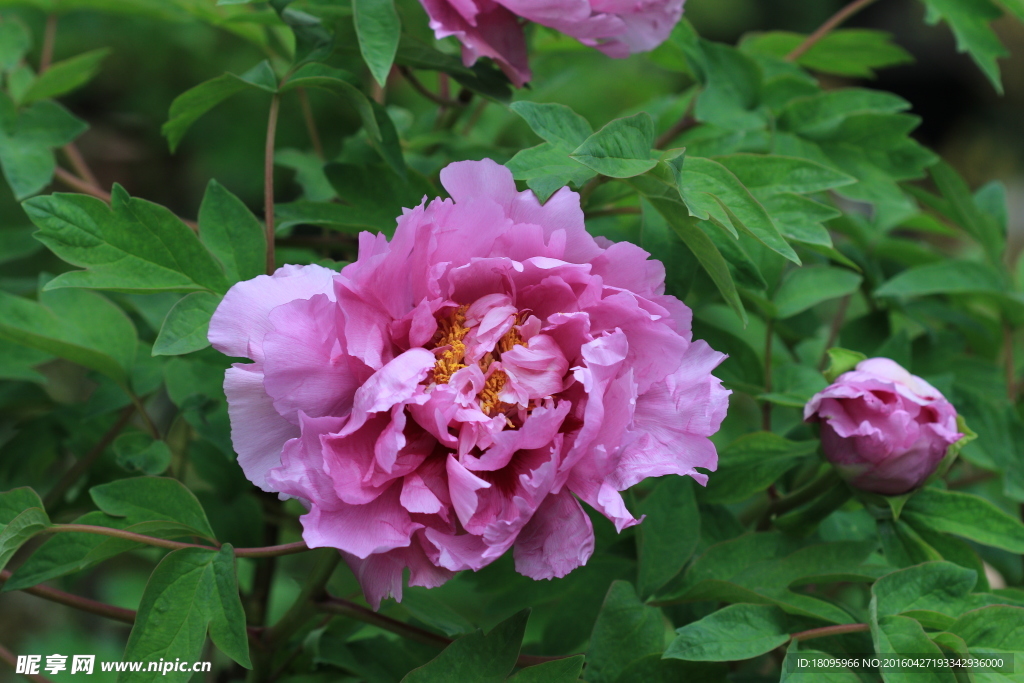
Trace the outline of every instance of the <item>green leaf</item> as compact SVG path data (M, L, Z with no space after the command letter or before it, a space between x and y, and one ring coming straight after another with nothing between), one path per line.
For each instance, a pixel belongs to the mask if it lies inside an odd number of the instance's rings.
M551 661L521 669L518 673L507 679L511 683L576 683L582 671L584 660L583 654Z
M643 174L655 166L657 162L651 158L651 150L654 139L654 124L649 114L642 112L633 116L613 120L589 137L571 153L571 157L600 174L616 178L629 178Z
M811 266L790 271L784 279L775 294L774 301L778 318L785 319L802 312L822 302L842 297L856 292L862 281L862 276L849 270L827 266Z
M154 570L145 588L123 658L127 660L148 662L181 660L202 661L207 631L216 646L240 665L251 669L245 625L245 617L238 592L232 546L224 545L220 550L188 548L169 553ZM141 673L121 673L117 681L136 683L144 681L176 681L183 683L191 678L191 672L172 672L168 673L145 671Z
M352 83L354 77L348 72L317 63L308 63L299 68L280 88L282 93L301 87L319 88L341 96L355 108L361 119L369 142L391 168L402 178L406 178L406 168L397 133L393 123L384 107L369 98Z
M647 598L674 576L680 572L695 550L700 536L700 517L690 477L668 476L660 479L653 489L636 507L639 513L646 515L645 522L638 527L636 536L638 561L637 580L638 592L642 598Z
M173 291L185 292L207 290L223 292L229 287L221 267L192 231L165 207L129 196L121 186L114 185L111 207L94 197L71 194L55 194L31 199L23 204L26 212L39 229L35 236L63 260L86 269L62 274L48 283L47 288L78 287L137 293Z
M545 201L558 189L571 183L578 187L596 175L593 170L571 158L570 154L594 133L588 122L569 108L560 104L542 104L525 101L511 103L510 109L522 117L536 134L547 142L540 145L520 151L505 164L517 180L525 180L541 201Z
M175 479L156 477L138 477L118 480L90 488L90 495L99 509L110 515L141 521L166 521L178 523L195 531L196 535L212 539L214 535L201 505L192 492Z
M0 338L0 379L7 379L40 382L45 380L44 376L33 367L52 359L50 354L18 344Z
M785 613L776 607L768 605L735 604L716 611L701 619L678 629L676 638L665 652L664 657L695 661L731 661L749 659L771 651L787 642L790 638Z
M152 355L180 355L193 352L210 346L207 338L210 319L222 299L220 295L207 292L194 292L179 300L168 313L153 347Z
M707 487L702 491L700 497L703 502L722 503L727 504L741 501L764 489L782 475L800 458L812 455L817 451L819 442L815 440L795 442L769 432L759 432L742 436L719 451L719 468L709 479Z
M394 0L353 0L352 5L354 23L358 38L360 51L374 78L380 86L384 87L393 64L399 43L401 31L400 20L395 8Z
M958 52L968 52L975 62L982 70L999 93L1003 92L999 70L996 60L1009 54L989 25L991 21L999 18L1002 13L997 6L988 0L922 0L928 9L926 19L927 23L934 25L940 20L947 21L956 38Z
M6 21L0 25L0 71L8 71L16 67L30 48L32 43L32 36L28 29L18 20L8 17Z
M704 88L698 98L694 112L697 120L708 122L729 130L747 130L764 128L767 119L761 108L762 86L764 77L761 69L753 59L729 45L701 39L687 48L687 58Z
M0 570L2 570L17 551L23 544L39 533L52 525L45 511L41 506L26 509L5 524L0 531Z
M921 192L916 193L924 202L959 225L983 247L991 262L996 264L1000 263L1005 249L1006 234L1005 197L989 197L982 193L979 198L972 195L966 182L948 163L941 161L928 169L932 178L942 195L942 200L938 200L931 195ZM990 204L985 211L981 208L980 201L986 201Z
M975 495L929 487L921 490L905 504L902 516L914 526L920 525L937 531L955 534L982 544L1003 549L1015 553L1024 553L1024 525L1019 519L1004 512L988 501Z
M827 354L830 360L829 366L823 374L828 382L834 382L838 376L855 368L858 363L867 359L866 355L860 352L850 350L838 347L834 347L827 350Z
M31 225L21 227L6 227L0 230L0 263L4 263L18 260L30 256L42 248L41 244L31 236L35 229Z
M614 683L678 683L682 681L700 681L700 683L728 683L727 675L728 669L723 663L691 662L675 659L663 659L660 653L645 656L631 662Z
M170 464L172 456L169 448L166 442L157 440L146 434L139 432L134 432L120 435L113 443L113 449L117 463L123 468L131 472L138 472L151 475L158 475L164 472Z
M198 219L200 240L222 265L229 284L254 278L266 271L266 233L260 223L244 203L215 180L210 180L199 211Z
M638 598L632 585L624 581L616 581L611 584L594 627L587 655L587 683L613 683L630 662L646 655L661 653L664 648L665 624L660 610L643 604Z
M920 296L932 294L999 293L1003 290L999 275L992 267L971 261L955 260L945 260L940 262L910 268L889 280L875 290L875 296Z
M892 42L891 34L881 31L866 29L840 29L827 34L796 60L798 64L814 71L843 76L873 78L876 69L912 62L913 58L907 51ZM806 38L800 34L779 31L765 33L743 42L742 49L746 52L785 57Z
M187 131L203 114L230 97L244 90L255 88L270 93L277 92L276 78L269 63L265 60L241 76L228 73L204 82L186 91L175 98L170 107L168 120L161 129L163 134L167 137L170 150L174 152Z
M699 157L686 157L679 178L679 193L692 215L705 220L710 219L735 234L736 228L742 228L771 249L797 264L800 259L779 232L775 224L764 208L735 175L719 162Z
M295 171L295 181L303 190L302 199L311 201L324 202L336 199L337 195L327 180L323 170L324 162L315 152L305 151L294 148L283 148L275 150L274 161L275 165L287 168Z
M41 100L50 99L67 93L83 85L92 79L98 71L102 60L111 52L110 48L100 48L51 65L47 70L40 74L20 99L22 105Z
M1018 606L1002 605L994 605L964 613L948 630L962 638L972 653L993 651L1019 654L1024 651L1024 608Z
M919 614L930 612L947 616L949 621L942 628L950 626L954 619L964 612L1001 601L998 596L981 593L971 593L977 583L978 573L949 562L927 562L885 575L873 585L872 590L879 617L903 613L922 620L928 616Z
M791 586L807 583L826 583L832 581L856 581L873 580L878 574L860 566L875 547L875 541L854 542L846 541L809 545L793 552L793 540L776 533L755 533L713 545L692 563L680 579L672 581L654 598L656 603L715 601L776 605L791 614L816 618L835 623L850 623L855 621L849 613L831 603L791 590Z
M479 631L456 640L434 659L409 673L402 679L402 683L461 683L465 681L487 683L504 681L514 667L518 657L529 614L526 608L496 626L486 635Z
M760 199L783 193L804 194L818 192L855 183L856 179L846 174L819 163L805 159L775 155L743 154L735 154L724 156L717 156L712 159L723 165L756 197Z
M42 501L33 488L25 486L0 493L0 524L5 526L26 510L30 508L44 508Z
M16 343L57 356L95 370L109 377L123 387L128 387L135 362L137 340L134 325L122 310L100 295L89 291L69 289L41 292L38 303L0 291L0 336Z
M928 637L920 623L910 617L902 616L885 616L878 619L873 618L871 622L871 631L876 653L883 656L896 657L903 655L914 657L942 657L942 652ZM910 668L897 666L895 667L881 667L885 683L957 683L951 669Z
M97 534L77 532L64 532L53 535L30 556L15 572L3 587L3 591L18 590L85 569L124 552L143 547L141 543ZM130 517L113 517L101 511L93 511L75 519L73 524L99 526L130 531L163 538L172 539L194 535L194 530L175 522L156 522Z
M0 167L16 198L20 200L37 193L51 183L56 165L52 149L69 144L89 127L56 102L39 102L15 112L14 105L5 94L0 93Z
M644 193L652 206L665 218L669 225L700 263L716 286L726 302L746 324L747 316L729 268L728 264L715 244L699 226L697 220L687 215L687 208L678 201Z

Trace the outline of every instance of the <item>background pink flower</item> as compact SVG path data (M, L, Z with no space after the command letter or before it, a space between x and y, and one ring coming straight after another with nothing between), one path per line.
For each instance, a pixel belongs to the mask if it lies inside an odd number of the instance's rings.
M821 422L822 447L826 457L852 485L863 490L888 495L905 493L921 485L935 470L950 446L964 435L957 430L956 411L937 389L888 358L872 358L860 362L854 370L840 375L833 384L814 396L805 407L804 420Z
M677 474L707 481L695 468L715 469L718 455L709 439L725 416L729 392L709 373L725 358L701 341L691 341L689 308L663 291L664 268L632 243L599 243L586 232L577 194L564 187L542 207L532 192L517 192L510 171L491 160L454 163L442 171L441 180L452 197L404 210L393 239L362 233L358 259L339 274L319 266L289 267L233 286L212 318L209 339L221 352L253 361L233 365L225 377L234 444L247 477L261 488L300 499L310 511L301 518L307 544L341 549L374 607L389 594L401 598L403 568L410 568L410 585L438 586L459 570L480 569L512 548L518 572L537 579L560 577L586 562L593 550L594 534L579 499L606 515L619 530L637 523L618 493L647 477Z
M522 86L530 77L521 18L555 29L599 50L612 57L621 58L633 53L652 50L664 41L682 16L684 0L419 0L430 16L430 25L438 39L454 35L462 42L464 63L469 66L482 56L493 58L517 86Z

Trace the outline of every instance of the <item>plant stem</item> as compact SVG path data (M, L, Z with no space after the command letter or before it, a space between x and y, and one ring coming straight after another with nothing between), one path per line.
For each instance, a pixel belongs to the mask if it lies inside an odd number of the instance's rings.
M173 550L188 548L212 549L212 546L174 541L136 533L124 530L93 525L71 524L55 524L45 529L40 533L86 533L107 536ZM260 558L267 558L300 553L310 550L304 541L291 543L250 548L234 548L235 557Z
M159 431L149 415L141 398L133 393L129 391L129 396L143 423L146 429L155 440L163 440Z
M766 394L770 394L773 390L772 363L772 350L774 331L774 318L769 316L766 320L764 363L764 386ZM764 400L761 407L762 413L762 430L771 432L772 402Z
M846 295L841 300L835 316L832 321L828 337L820 358L818 370L824 371L829 360L828 349L834 345L838 337L843 324L850 300L852 295Z
M877 0L854 0L834 14L785 57L786 61L792 62L797 60L816 44L847 19Z
M320 610L363 622L420 643L443 649L454 641L448 638L382 615L356 603L342 598L331 597L316 604ZM516 663L516 667L527 667L576 655L552 656L542 656L521 654Z
M461 106L459 102L435 93L425 86L413 73L408 67L402 66L397 68L401 74L413 88L422 96L440 106L448 108Z
M267 250L266 255L266 273L271 276L275 270L275 256L274 241L275 237L274 220L274 184L273 180L275 140L280 101L280 96L275 94L271 100L268 118L264 162L264 198Z
M631 215L640 214L641 212L640 207L614 207L606 209L600 209L588 212L585 213L585 218L594 218L607 216L624 215Z
M134 624L138 613L133 610L118 607L78 596L43 585L37 585L20 589L23 592L76 609L114 620L129 624ZM247 627L247 632L250 638L259 636L264 632L262 628ZM9 570L0 570L0 584L4 583L11 578L13 573Z
M58 167L54 173L55 178L71 188L100 199L110 204L111 199L111 195L103 189L84 180L62 168Z
M40 75L47 70L52 62L58 21L58 15L52 12L47 18L44 34L38 71Z
M88 453L76 462L64 475L45 496L43 500L45 506L49 507L58 502L63 496L94 463L128 423L136 409L135 404L125 407L117 420Z
M79 610L84 611L128 624L134 624L136 612L132 610L122 608L81 597L43 585L38 585L21 589L23 592ZM0 575L0 583L4 583L12 576L12 572L8 570L1 570Z
M1004 349L1005 377L1007 397L1011 403L1016 402L1018 390L1017 391L1016 373L1014 351L1014 340L1013 329L1008 321L1003 321L1003 341Z
M4 646L0 644L0 659L9 665L12 669L16 669L17 663L17 659L15 655ZM30 680L39 683L53 683L50 679L40 674L21 674Z
M84 180L96 187L101 187L97 179L88 166L83 156L74 143L70 143L62 148L75 172Z
M870 630L870 625L863 623L856 623L854 624L844 624L817 628L795 633L790 636L791 640L799 642L824 637L852 633L866 632Z
M301 87L296 89L302 111L306 128L315 153L320 160L324 160L324 152L315 119L306 89Z

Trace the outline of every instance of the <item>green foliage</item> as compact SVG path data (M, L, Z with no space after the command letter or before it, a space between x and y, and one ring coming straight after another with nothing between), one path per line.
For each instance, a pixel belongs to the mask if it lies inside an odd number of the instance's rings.
M239 597L231 545L225 545L220 550L191 548L177 550L167 555L154 570L146 586L124 656L136 661L201 660L207 631L212 641L223 652L244 667L251 668L244 615ZM152 672L119 676L118 680L163 680L188 681L192 672Z
M525 610L514 615L485 634L479 631L459 639L453 643L434 659L411 672L401 680L405 683L445 683L470 680L486 683L504 681L515 665L529 616L529 610Z
M685 17L655 51L616 61L546 27L523 23L532 81L517 90L494 59L465 64L456 37L437 42L420 3L411 0L295 1L199 0L0 0L0 166L8 192L0 198L0 562L4 592L32 589L28 602L72 592L70 603L127 621L137 608L130 634L39 611L47 640L1 643L12 651L120 651L124 661L213 661L212 679L252 678L286 683L479 681L629 683L1013 681L1010 672L791 670L778 655L1011 656L1023 651L1024 456L1021 390L1024 260L1014 252L1018 187L987 179L1008 169L1016 147L996 136L1016 122L991 111L983 138L1002 154L994 163L968 131L979 97L919 131L919 115L934 116L920 73L935 72L932 33L914 34L905 13L864 14L865 27L802 33L839 8L797 3L745 14L756 2L687 4ZM236 461L236 443L259 443L246 468L269 469L314 444L308 431L279 451L263 439L325 417L306 409L282 425L268 404L258 420L231 423L223 379L231 360L206 347L210 320L229 288L281 265L315 263L337 270L378 248L363 232L391 237L403 212L444 194L439 172L451 162L486 158L501 163L544 204L556 193L578 205L594 238L636 244L664 266L664 292L689 306L693 341L729 355L713 372L732 393L705 486L675 474L641 480L622 495L640 524L620 531L588 507L596 541L585 566L547 582L516 574L517 547L475 572L460 572L436 588L408 587L373 611L360 602L359 579L391 582L391 559L441 552L428 538L350 570L333 549L297 552L310 521L303 502L256 490ZM955 405L962 434L924 486L897 497L855 491L825 460L819 426L802 421L805 403L867 357L890 357L940 390ZM923 0L927 24L943 23L995 87L1024 10L1022 0ZM669 440L712 418L695 410L709 389L701 384L658 417ZM396 466L418 453L419 428L410 422ZM614 468L632 445L583 456ZM963 97L956 74L943 75L940 102ZM468 21L490 41L498 39L492 12ZM368 440L366 457L380 466L393 446ZM571 358L563 396L583 391ZM956 164L944 162L920 141L940 140ZM581 437L566 421L560 443L572 449ZM681 437L674 450L685 459L700 445ZM362 333L342 315L343 345ZM559 490L578 491L580 483L558 471ZM439 582L415 566L403 581ZM151 147L162 129L173 157ZM123 672L122 680L156 680L157 674ZM82 194L48 193L54 181ZM247 367L255 387L264 366ZM434 248L417 242L412 259ZM735 46L708 36L736 35ZM897 65L892 79L870 80Z
M120 186L115 186L111 206L107 207L101 200L81 195L58 194L36 198L25 203L25 209L39 230L34 236L67 261L87 269L63 274L48 283L46 288L71 287L142 293L208 291L224 293L228 284L221 266L192 231L166 208L128 195Z

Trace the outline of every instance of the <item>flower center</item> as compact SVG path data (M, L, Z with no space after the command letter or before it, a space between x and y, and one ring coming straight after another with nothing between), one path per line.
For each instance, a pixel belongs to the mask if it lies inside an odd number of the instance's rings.
M438 329L430 348L447 348L439 354L428 381L437 384L447 384L458 370L468 367L466 360L466 338L473 328L466 326L466 312L469 307L464 305L453 310L446 316L438 318ZM481 411L491 417L508 411L516 406L501 401L499 395L509 379L507 374L499 368L487 375L490 366L506 352L517 346L527 346L518 329L514 326L499 338L492 351L485 354L477 364L487 377L483 387L477 395ZM526 314L520 312L516 317L516 325L521 324Z

